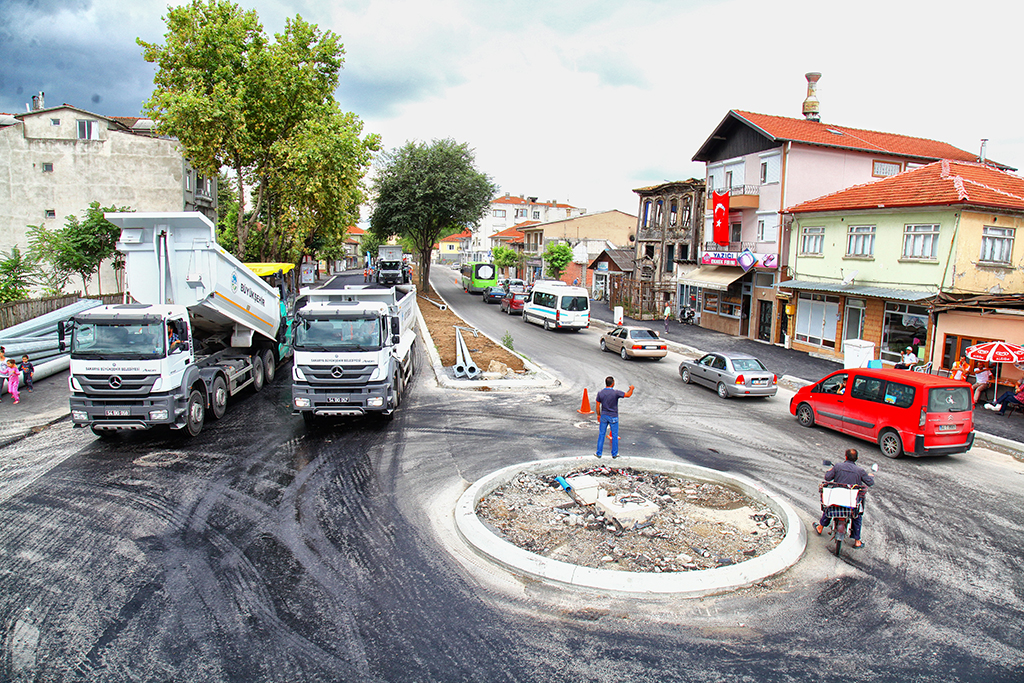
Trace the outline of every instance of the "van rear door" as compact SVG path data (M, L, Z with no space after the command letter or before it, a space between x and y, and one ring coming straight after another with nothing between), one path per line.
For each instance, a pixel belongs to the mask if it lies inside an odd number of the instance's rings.
M968 385L952 383L948 386L932 387L927 389L926 418L924 429L926 448L957 445L965 442L973 429L973 410L971 389Z

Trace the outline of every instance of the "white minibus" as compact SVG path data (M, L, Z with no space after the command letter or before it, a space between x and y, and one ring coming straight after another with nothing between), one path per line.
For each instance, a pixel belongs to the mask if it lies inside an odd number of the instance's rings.
M545 329L571 329L576 331L589 327L590 321L589 294L585 288L568 285L560 281L536 281L530 297L524 304L523 315L524 322L543 325Z

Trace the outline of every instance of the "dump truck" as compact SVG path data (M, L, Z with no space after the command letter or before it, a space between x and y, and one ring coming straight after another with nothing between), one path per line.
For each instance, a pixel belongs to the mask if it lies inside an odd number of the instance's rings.
M378 249L378 258L376 274L376 284L381 285L395 285L407 283L408 279L407 273L404 267L402 247L393 245L381 245Z
M295 355L292 373L292 399L294 412L300 414L309 426L320 418L376 414L389 419L400 406L405 389L415 370L416 310L416 291L414 285L382 288L371 285L350 285L339 289L302 289L295 307Z
M122 229L116 248L124 255L126 303L100 306L77 314L58 328L62 346L70 335L70 408L74 428L90 427L101 438L127 430L146 430L162 424L197 436L208 418L223 417L231 398L250 386L256 392L274 378L278 362L291 355L291 331L282 291L273 288L216 243L214 223L197 212L159 213L107 213L104 217Z

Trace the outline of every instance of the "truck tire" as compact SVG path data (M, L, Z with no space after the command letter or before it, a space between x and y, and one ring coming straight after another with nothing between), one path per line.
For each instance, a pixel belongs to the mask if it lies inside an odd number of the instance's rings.
M187 406L186 415L186 428L190 436L197 436L202 430L205 418L205 401L202 392L197 389L193 389L190 394Z
M276 362L274 352L270 349L266 349L262 355L264 366L265 384L271 384L276 376Z
M315 414L311 411L307 411L302 413L303 420L307 429L314 429L319 426L319 420Z
M263 362L261 356L257 353L251 357L252 368L253 388L254 392L260 392L264 386L265 378Z
M228 395L227 388L227 384L223 376L217 374L212 384L212 389L210 403L210 410L212 419L220 419L226 412L226 406Z
M118 435L118 431L112 430L100 429L94 426L91 429L95 436L105 441L110 441L115 439Z

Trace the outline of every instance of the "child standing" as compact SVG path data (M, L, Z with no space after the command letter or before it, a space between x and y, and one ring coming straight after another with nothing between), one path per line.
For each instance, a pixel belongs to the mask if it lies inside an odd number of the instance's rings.
M0 374L7 376L8 386L8 392L12 395L14 404L19 404L20 396L18 388L20 372L18 370L14 359L7 359L6 366L0 369Z
M29 392L33 392L33 385L34 365L31 363L28 355L23 355L21 363L18 365L18 369L22 374L22 379L26 385Z

